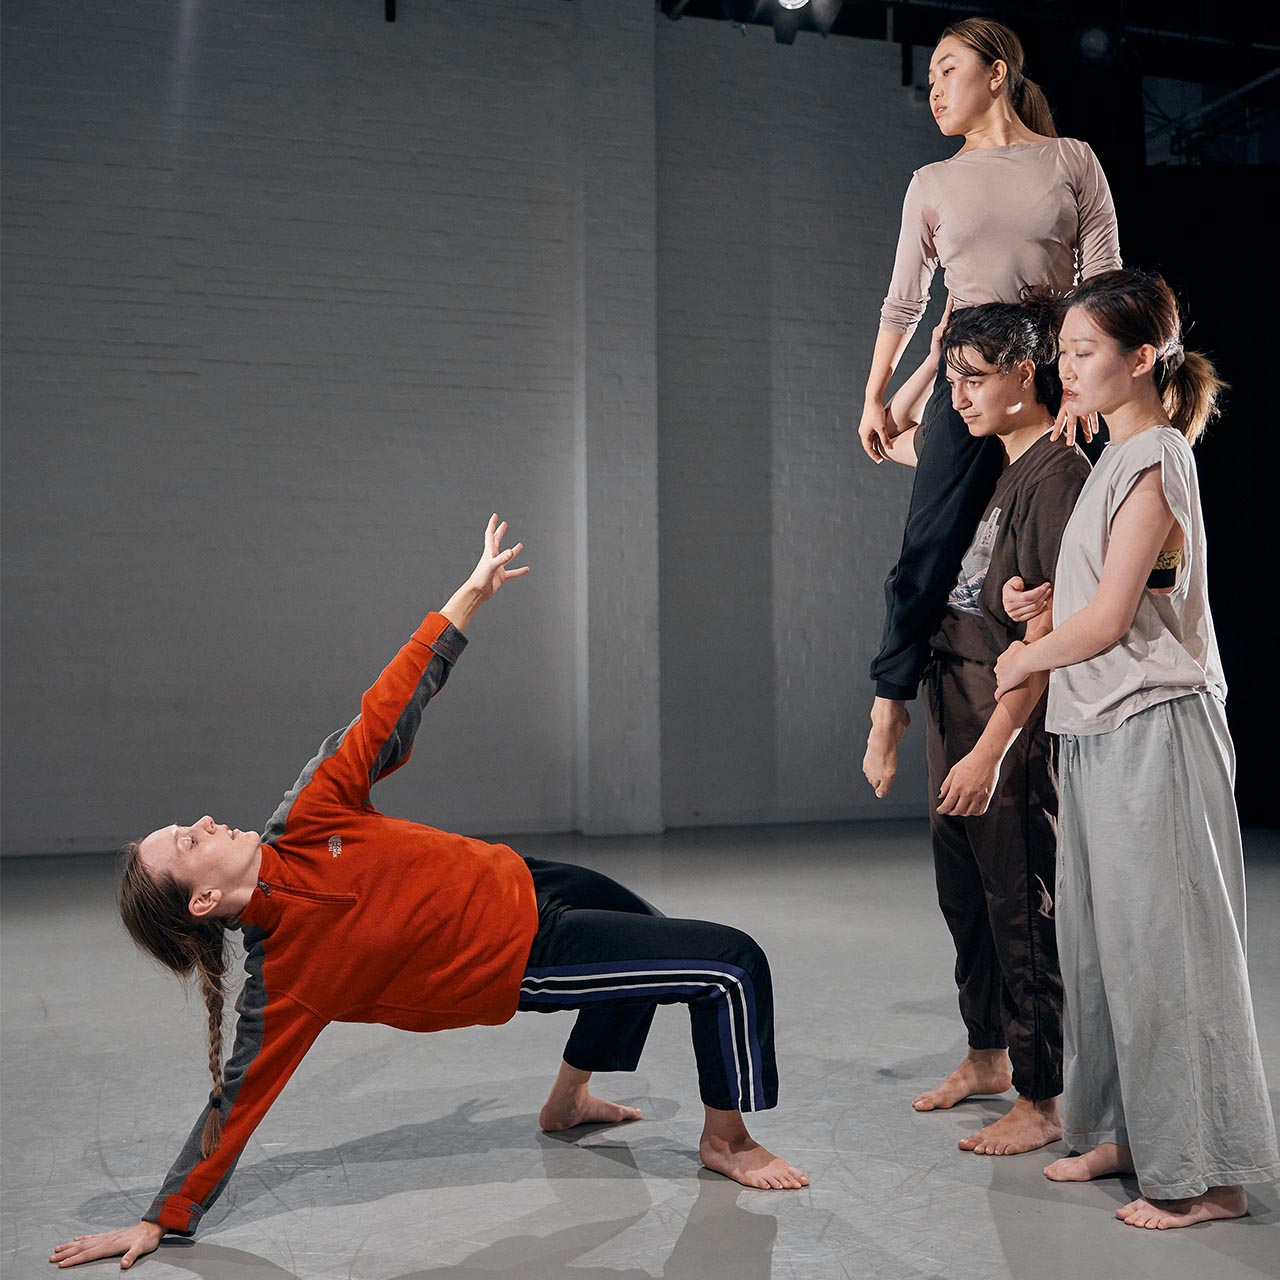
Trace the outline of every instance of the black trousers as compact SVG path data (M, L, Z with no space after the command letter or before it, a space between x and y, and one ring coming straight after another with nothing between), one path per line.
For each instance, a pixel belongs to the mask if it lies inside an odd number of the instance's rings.
M938 899L956 948L955 978L970 1047L977 1049L1008 1048L1017 1092L1036 1102L1062 1093L1062 985L1053 915L1058 799L1053 737L1044 728L1045 699L1040 702L1003 760L997 789L985 814L974 817L954 817L937 813L937 794L948 771L975 746L995 706L993 668L975 662L936 658L927 672L926 709L931 828Z
M701 1098L707 1106L722 1110L757 1111L777 1105L777 1073L774 1052L771 974L766 956L753 939L735 928L703 921L667 918L633 892L600 873L570 865L525 858L533 876L539 911L539 924L521 986L520 1009L543 1012L573 1009L580 1011L563 1054L567 1064L585 1071L635 1071L658 1004L684 1003L689 1009Z
M869 670L879 696L903 701L914 698L930 655L929 637L935 632L965 553L1003 469L1004 455L998 439L975 439L952 407L944 368L940 368L917 437L918 460L900 554L885 583L886 614L881 646Z

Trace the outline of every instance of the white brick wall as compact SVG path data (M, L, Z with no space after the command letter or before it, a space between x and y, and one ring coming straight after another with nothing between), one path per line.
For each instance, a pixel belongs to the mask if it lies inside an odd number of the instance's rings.
M911 473L871 464L855 441L862 394L896 239L900 203L912 169L948 153L916 95L899 87L897 48L875 43L800 35L792 47L779 47L765 29L683 21L659 27L659 358L663 667L663 801L667 824L798 820L923 811L923 735L908 738L898 788L888 800L876 802L859 773L872 690L866 674L883 622L882 583L899 545ZM924 332L905 359L923 347Z
M235 823L261 822L322 735L351 716L358 692L414 624L468 569L490 509L510 516L536 570L492 604L448 693L431 709L416 762L379 790L384 808L468 830L642 829L666 822L816 817L859 811L849 768L906 483L857 462L848 407L861 387L901 191L911 166L938 154L928 117L906 111L889 47L801 37L792 49L695 19L672 25L631 0L413 0L387 25L377 4L74 3L4 5L3 850L102 848L150 825L211 810Z

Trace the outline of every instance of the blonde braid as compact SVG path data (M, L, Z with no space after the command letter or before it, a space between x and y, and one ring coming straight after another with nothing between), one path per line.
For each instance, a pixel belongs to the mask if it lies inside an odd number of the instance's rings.
M227 938L222 920L192 917L188 909L188 894L167 874L153 880L141 862L138 842L129 842L121 850L118 902L122 920L136 944L184 981L197 977L208 1015L209 1066L213 1082L208 1113L201 1135L201 1153L206 1158L218 1149L221 1140L223 1087L222 1034Z

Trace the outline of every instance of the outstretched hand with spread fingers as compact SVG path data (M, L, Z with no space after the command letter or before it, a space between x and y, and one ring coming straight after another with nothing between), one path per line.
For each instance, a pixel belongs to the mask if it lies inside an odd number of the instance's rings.
M83 1263L122 1255L119 1269L128 1269L141 1257L154 1251L164 1233L162 1228L150 1222L139 1222L135 1226L89 1236L78 1236L56 1247L49 1260L60 1268L69 1268Z
M523 549L523 543L519 542L507 549L502 549L501 544L509 526L505 520L500 522L498 514L494 513L490 517L485 533L484 550L467 584L477 592L481 602L491 599L507 580L528 574L531 568L527 565L513 569L509 567Z

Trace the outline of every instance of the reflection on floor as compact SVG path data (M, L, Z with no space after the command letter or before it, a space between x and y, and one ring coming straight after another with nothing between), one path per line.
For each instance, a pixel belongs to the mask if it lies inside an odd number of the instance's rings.
M685 1014L661 1009L639 1073L599 1078L600 1093L643 1106L646 1119L629 1126L549 1138L534 1125L570 1016L519 1015L509 1026L418 1036L380 1027L337 1025L327 1029L247 1148L238 1171L195 1242L171 1241L140 1265L142 1276L224 1280L412 1280L499 1276L517 1280L824 1280L839 1277L1051 1280L1102 1277L1214 1280L1280 1275L1277 1186L1251 1187L1249 1218L1156 1236L1118 1224L1109 1212L1136 1192L1131 1181L1056 1187L1040 1171L1061 1148L995 1160L959 1153L956 1140L1004 1111L1008 1096L920 1117L908 1103L963 1056L947 936L935 904L926 830L916 822L674 833L656 839L521 838L512 842L525 853L589 864L619 878L669 913L723 920L752 931L771 955L777 988L782 1105L751 1123L758 1137L811 1173L807 1192L751 1193L699 1169L694 1152L701 1123ZM134 952L112 913L109 859L29 859L3 865L3 1234L0 1273L17 1278L51 1273L44 1260L54 1242L138 1220L208 1093L200 1004ZM1263 1051L1274 1085L1280 1076L1280 838L1250 833L1251 966Z

